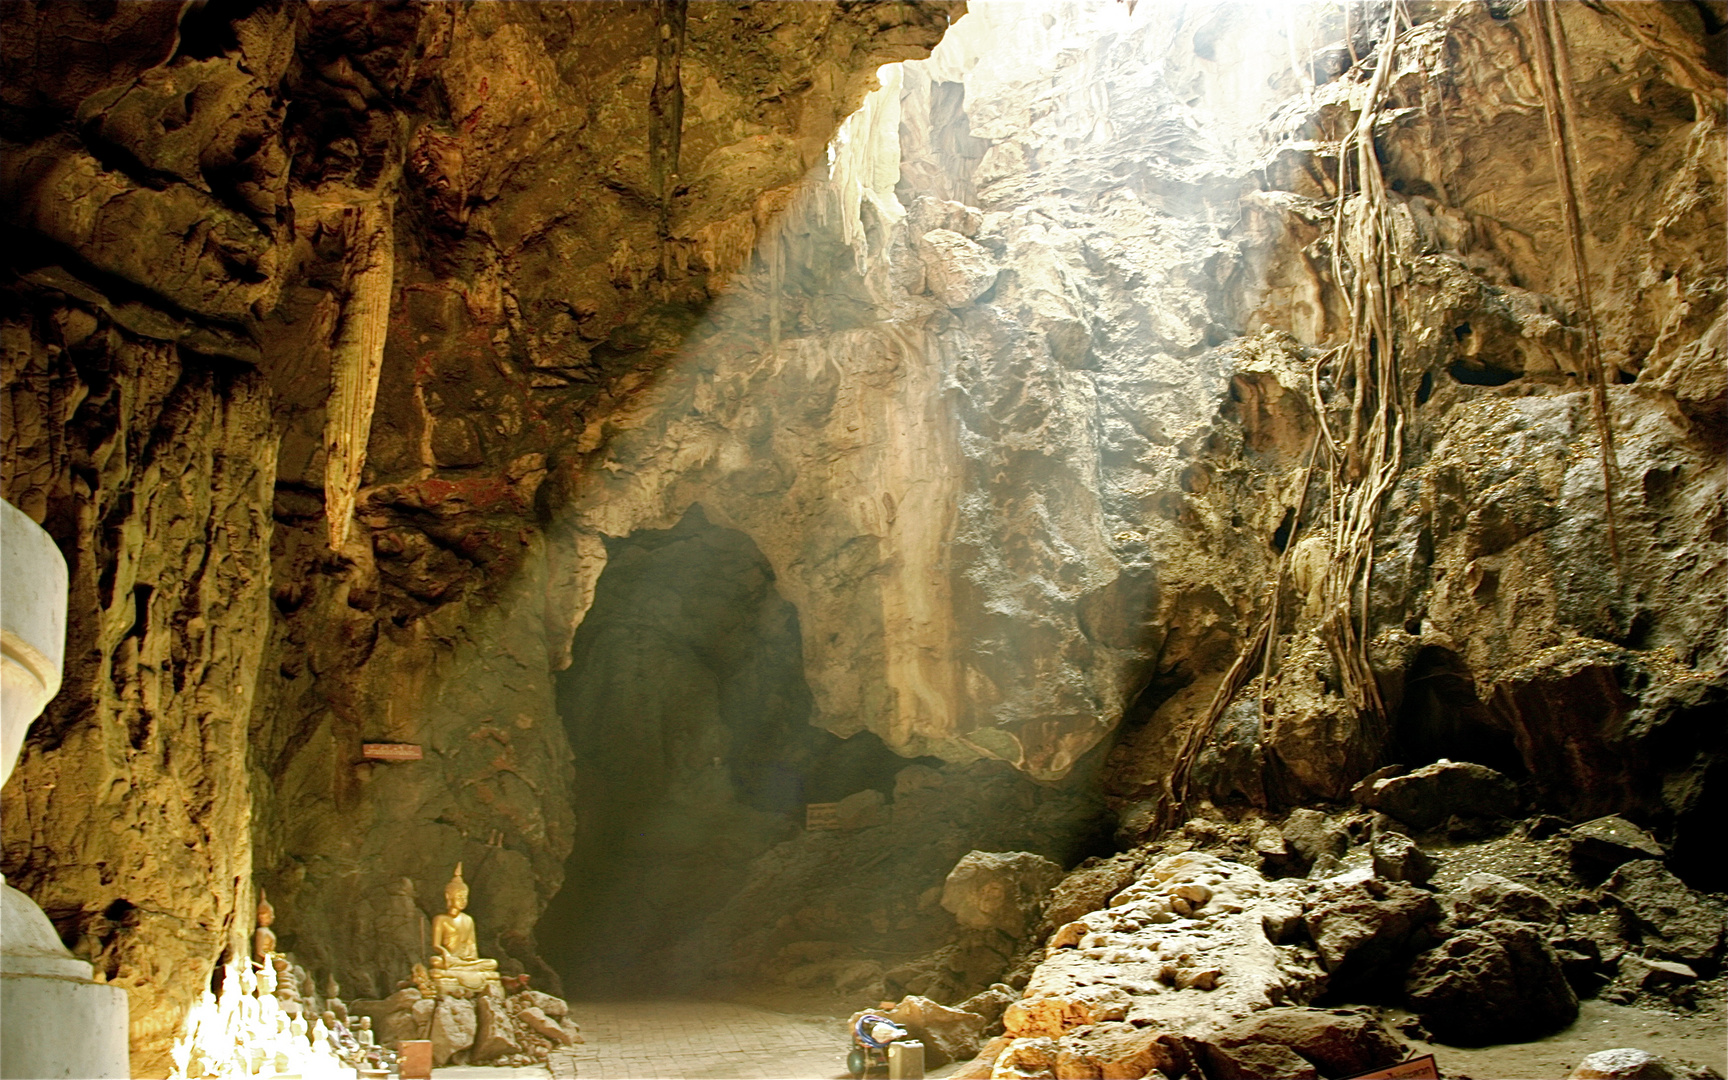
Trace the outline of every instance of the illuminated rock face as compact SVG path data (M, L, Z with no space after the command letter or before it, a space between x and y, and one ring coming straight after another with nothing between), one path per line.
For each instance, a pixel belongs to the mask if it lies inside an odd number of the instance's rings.
M561 522L583 581L600 572L599 538L666 526L692 504L757 542L799 613L816 722L842 734L868 728L902 753L1001 758L1037 777L1060 777L1128 717L1137 729L1117 755L1112 788L1128 814L1169 776L1183 726L1199 719L1280 574L1285 633L1324 614L1314 588L1335 556L1316 512L1329 490L1300 482L1317 430L1311 372L1350 324L1328 248L1336 143L1365 87L1355 77L1318 86L1240 10L1194 20L1113 10L1030 21L981 4L928 61L911 62L838 140L833 163L684 347L688 359L621 413ZM1695 763L1660 765L1614 734L1637 692L1602 712L1585 683L1661 683L1664 715L1683 719L1708 696L1688 674L1718 665L1724 640L1708 614L1723 592L1722 566L1675 555L1708 543L1709 516L1662 506L1721 507L1710 451L1721 410L1701 388L1719 347L1721 297L1701 241L1721 235L1700 208L1720 204L1716 89L1685 108L1706 27L1671 25L1672 46L1647 46L1615 15L1567 11L1582 78L1612 81L1609 56L1639 56L1663 91L1639 101L1599 93L1580 121L1591 186L1640 195L1592 202L1588 247L1605 350L1637 383L1607 393L1618 441L1624 587L1613 596L1595 451L1556 183L1543 158L1507 154L1501 132L1542 149L1542 115L1504 88L1520 76L1524 23L1460 7L1405 32L1383 108L1400 119L1379 136L1403 284L1398 341L1403 467L1385 502L1366 621L1386 719L1370 724L1338 693L1335 656L1307 629L1276 649L1278 713L1260 721L1251 702L1219 719L1222 745L1198 763L1209 794L1252 801L1339 796L1391 753L1428 759L1488 753L1538 771L1556 804L1582 814L1630 804L1661 817L1691 804L1656 792ZM1292 23L1298 53L1343 27ZM1459 90L1439 102L1423 96L1441 63ZM1370 52L1380 30L1356 26L1358 53ZM1588 748L1582 765L1558 752L1569 738ZM1441 40L1473 44L1440 60Z

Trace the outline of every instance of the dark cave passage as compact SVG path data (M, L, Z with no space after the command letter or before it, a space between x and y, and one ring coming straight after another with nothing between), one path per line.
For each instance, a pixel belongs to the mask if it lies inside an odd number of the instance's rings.
M1420 650L1406 675L1403 699L1392 724L1392 759L1416 768L1443 759L1478 763L1519 778L1528 771L1510 732L1497 726L1478 695L1475 679L1461 658L1449 649L1428 645Z
M701 923L743 887L751 859L801 832L806 802L832 802L867 788L890 792L896 772L909 764L867 732L846 741L808 724L812 699L804 678L797 611L775 591L773 569L747 535L712 525L697 505L671 530L642 530L608 544L608 563L573 647L573 663L558 679L557 703L575 755L577 832L562 891L551 902L536 931L543 953L572 995L694 991L708 981Z

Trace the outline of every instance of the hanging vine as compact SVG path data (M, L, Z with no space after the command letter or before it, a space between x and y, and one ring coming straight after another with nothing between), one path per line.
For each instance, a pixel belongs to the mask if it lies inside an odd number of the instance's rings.
M1215 691L1206 711L1186 732L1159 803L1159 824L1171 827L1189 798L1193 768L1222 714L1258 673L1260 724L1273 708L1276 645L1279 634L1278 599L1302 525L1308 490L1317 468L1324 468L1327 496L1314 527L1326 537L1331 556L1316 589L1321 602L1317 630L1337 665L1342 693L1366 726L1384 727L1387 713L1369 659L1369 595L1374 566L1374 541L1386 499L1403 468L1404 417L1398 376L1396 340L1400 314L1394 290L1406 279L1373 135L1396 63L1400 23L1410 25L1399 4L1392 4L1356 122L1338 143L1339 184L1330 225L1332 279L1342 291L1350 327L1345 341L1317 358L1309 380L1318 430L1303 472L1291 532L1269 583L1265 613ZM1329 376L1334 388L1330 397L1322 390L1322 376Z
M1584 321L1586 354L1585 379L1590 389L1602 477L1607 540L1617 575L1621 564L1614 494L1614 478L1617 471L1606 393L1608 371L1602 359L1599 330L1591 294L1575 175L1575 151L1571 141L1576 124L1571 104L1570 83L1564 33L1555 3L1550 1L1530 4L1533 52L1544 108L1550 152L1560 193L1578 305Z
M1370 662L1369 596L1374 569L1374 542L1386 500L1402 471L1405 422L1397 363L1402 291L1409 267L1398 248L1373 134L1395 66L1399 27L1412 25L1398 2L1390 8L1355 124L1338 143L1339 184L1329 229L1332 280L1341 291L1350 322L1346 341L1317 358L1309 382L1319 430L1305 469L1290 536L1268 585L1264 612L1200 718L1185 733L1160 802L1159 824L1171 827L1189 798L1194 765L1224 712L1257 675L1261 735L1275 706L1277 645L1280 634L1279 596L1303 519L1307 489L1316 468L1324 468L1327 499L1310 528L1326 538L1329 556L1316 589L1320 614L1312 629L1326 645L1337 668L1340 691L1372 739L1382 735L1389 719ZM1532 49L1584 332L1585 370L1599 446L1607 541L1617 574L1621 559L1614 492L1616 468L1607 397L1610 370L1604 360L1591 292L1577 184L1576 124L1564 32L1557 2L1529 4ZM1334 389L1322 391L1327 377Z

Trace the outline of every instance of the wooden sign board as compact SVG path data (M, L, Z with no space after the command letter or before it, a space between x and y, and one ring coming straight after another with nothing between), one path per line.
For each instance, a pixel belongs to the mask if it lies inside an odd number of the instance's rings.
M837 810L839 803L823 803L821 804L806 804L806 831L812 831L841 829Z
M1441 1080L1436 1060L1432 1054L1421 1057L1415 1058L1387 1068L1351 1077L1347 1080Z
M430 1040L403 1040L398 1043L398 1067L401 1080L430 1080L432 1073L432 1044Z
M397 743L363 743L363 756L366 760L389 761L417 761L423 759L423 748L420 744Z

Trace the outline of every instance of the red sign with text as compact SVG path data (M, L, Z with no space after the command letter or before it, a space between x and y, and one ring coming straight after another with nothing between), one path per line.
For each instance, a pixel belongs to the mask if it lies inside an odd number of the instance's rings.
M394 743L363 743L363 757L368 760L389 761L417 761L423 759L423 748L418 744Z

